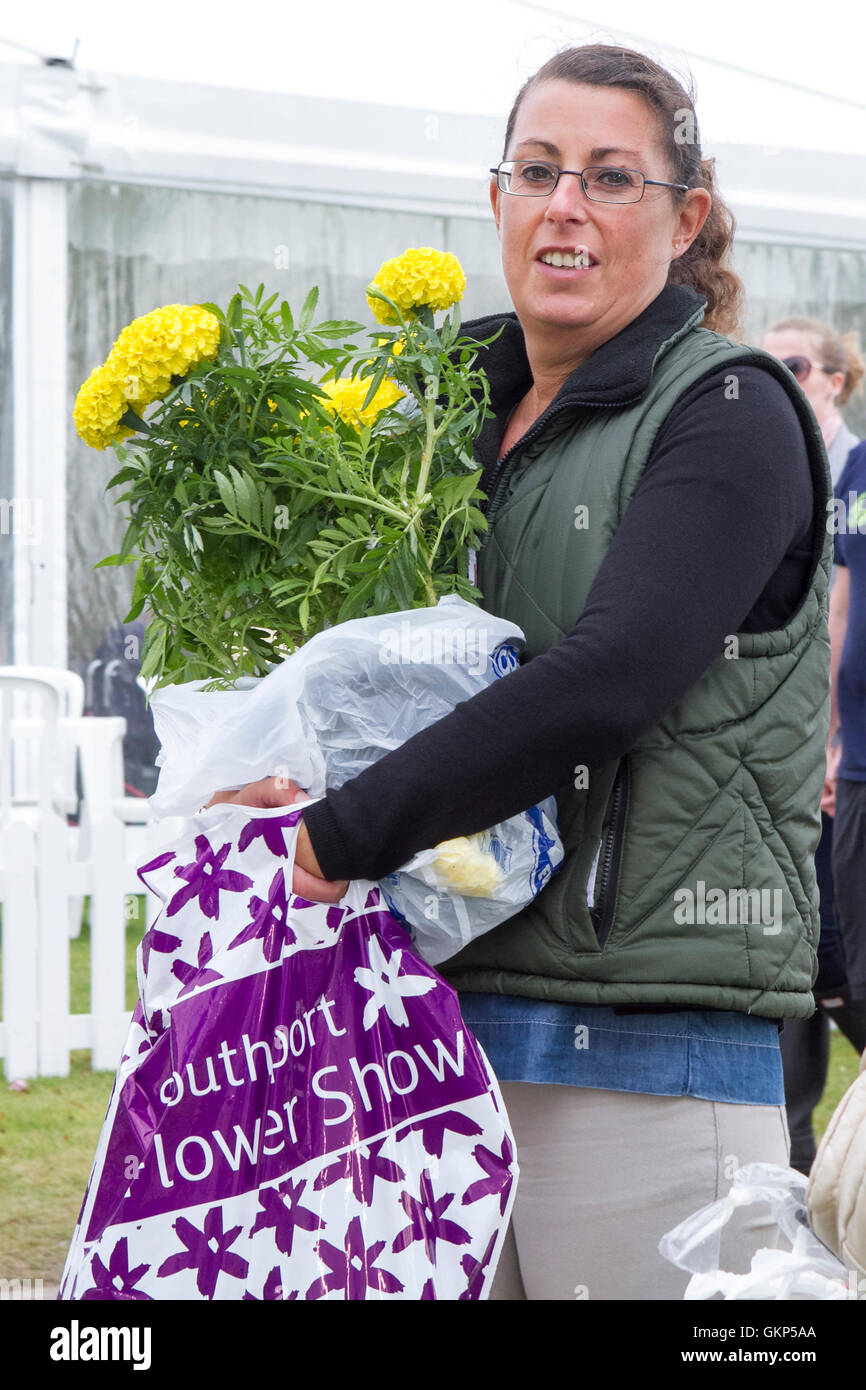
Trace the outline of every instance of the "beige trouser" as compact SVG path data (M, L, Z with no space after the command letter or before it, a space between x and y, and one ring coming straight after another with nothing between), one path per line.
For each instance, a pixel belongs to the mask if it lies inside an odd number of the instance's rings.
M507 1082L501 1088L516 1140L520 1176L512 1220L490 1296L498 1300L681 1300L690 1275L664 1259L657 1250L660 1237L689 1215L727 1193L733 1173L743 1164L758 1161L788 1165L789 1140L784 1107L746 1105L546 1084ZM779 1233L765 1205L736 1210L722 1234L720 1267L730 1272L746 1272L756 1249L775 1246Z

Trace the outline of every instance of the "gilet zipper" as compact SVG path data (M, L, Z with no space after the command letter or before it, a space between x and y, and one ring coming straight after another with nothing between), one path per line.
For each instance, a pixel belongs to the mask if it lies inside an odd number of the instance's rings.
M488 495L487 503L482 508L488 523L488 528L482 540L480 549L484 548L490 538L493 522L504 498L505 484L513 469L517 456L531 443L540 436L554 417L565 411L583 408L606 409L619 409L635 403L642 398L642 392L629 399L613 403L569 401L552 406L540 416L499 461L493 460L485 469L479 482L479 489L486 492L492 476L494 489Z
M594 902L591 912L600 946L604 946L612 925L616 906L619 872L629 800L630 778L628 759L623 757L614 782L610 818L601 847Z
M627 760L623 758L615 780L611 816L600 854L595 903L590 912L596 926L599 944L603 945L612 924L617 892L611 890L611 878L618 869L621 856L624 825L629 796L629 776ZM636 403L644 394L639 392L631 398L613 403L571 401L552 406L540 416L502 458L487 465L479 482L479 489L486 492L490 477L494 478L492 491L488 493L487 503L482 508L489 525L478 550L483 549L489 540L495 517L502 504L506 482L521 451L541 435L553 418L564 411L582 408L617 409Z

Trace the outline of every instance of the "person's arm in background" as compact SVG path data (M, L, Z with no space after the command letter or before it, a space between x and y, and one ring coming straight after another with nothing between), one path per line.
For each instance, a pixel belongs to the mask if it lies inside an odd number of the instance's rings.
M830 594L828 623L831 649L830 674L830 716L825 783L821 801L821 810L832 816L835 812L835 798L837 774L842 752L841 745L838 706L838 673L847 630L850 588L850 577L848 568L838 557L834 581Z

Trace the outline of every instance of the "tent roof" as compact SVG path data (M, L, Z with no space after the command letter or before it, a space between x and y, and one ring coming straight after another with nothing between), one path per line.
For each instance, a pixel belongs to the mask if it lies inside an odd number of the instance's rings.
M55 67L0 64L0 173L52 179L88 179L335 202L479 218L488 216L486 171L501 155L502 122L495 118L133 77ZM738 233L742 238L866 249L866 156L728 143L714 148L720 184L738 219Z

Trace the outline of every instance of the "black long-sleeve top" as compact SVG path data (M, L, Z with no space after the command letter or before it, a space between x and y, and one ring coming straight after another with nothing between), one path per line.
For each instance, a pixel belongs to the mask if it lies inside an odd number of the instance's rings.
M736 633L784 627L803 597L812 570L814 491L802 428L783 386L759 366L737 366L735 389L730 386L730 368L710 373L681 397L659 430L643 475L596 575L580 619L563 640L473 697L302 813L322 873L329 879L382 877L441 840L480 831L571 785L577 764L592 769L620 757L680 699ZM652 356L684 304L682 287L665 290L649 309L605 346L605 363L587 359L595 376L623 361L626 376L649 374ZM488 349L495 419L483 430L475 455L491 474L510 411L532 382L517 325L512 323L502 339L495 378L492 370L497 344ZM587 372L586 364L568 379L572 389Z

